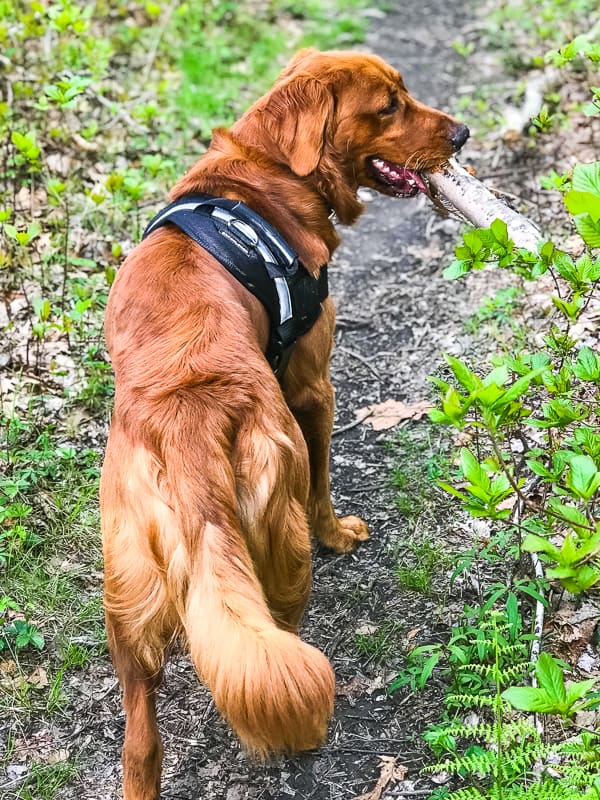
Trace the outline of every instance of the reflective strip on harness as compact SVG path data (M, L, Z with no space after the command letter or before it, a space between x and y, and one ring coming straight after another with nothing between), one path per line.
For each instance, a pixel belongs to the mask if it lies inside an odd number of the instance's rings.
M322 301L328 296L327 265L321 267L319 278L315 279L300 262L298 256L271 225L247 206L239 201L200 194L181 198L158 213L144 230L143 239L165 224L174 224L217 259L242 285L262 302L269 316L270 332L266 357L275 374L280 377L284 370L296 340L310 329L320 314Z

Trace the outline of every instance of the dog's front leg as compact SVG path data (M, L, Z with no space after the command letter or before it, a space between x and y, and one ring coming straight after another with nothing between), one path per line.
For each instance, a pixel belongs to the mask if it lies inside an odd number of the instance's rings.
M329 361L333 339L334 319L333 304L325 302L322 315L317 324L298 341L282 382L282 387L289 407L301 428L308 448L310 464L310 491L307 511L312 534L324 545L338 552L349 552L369 537L367 523L355 516L337 518L331 502L329 470L330 450L334 411L334 390L329 379Z

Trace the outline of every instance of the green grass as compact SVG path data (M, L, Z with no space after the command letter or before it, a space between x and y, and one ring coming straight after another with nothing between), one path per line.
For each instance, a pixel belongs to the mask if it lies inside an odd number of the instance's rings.
M439 501L441 494L436 488L436 481L446 475L448 468L447 460L442 443L439 439L437 431L430 425L423 434L423 428L417 432L401 430L393 441L387 444L395 460L390 480L392 487L396 490L395 505L402 514L406 516L409 527L413 529L421 514L429 510Z
M492 295L483 297L479 307L464 323L466 330L471 333L476 333L485 327L492 337L501 336L505 337L507 328L512 329L517 327L517 322L515 318L515 313L521 306L524 290L517 286L511 286L499 289Z
M449 566L450 556L428 535L424 535L423 531L430 529L432 523L447 511L449 525L451 518L451 504L437 485L438 480L449 478L450 466L446 452L448 445L441 437L437 428L424 424L417 429L403 429L388 446L395 462L390 481L395 493L394 503L402 517L406 532L395 556L397 562L396 575L401 589L417 591L427 595L433 593L436 576L440 576L440 571Z
M208 138L213 127L231 124L239 114L268 88L292 53L300 47L313 46L320 48L347 47L363 40L366 30L366 18L359 11L367 5L366 0L327 0L316 2L290 2L275 0L259 6L222 0L207 8L205 3L195 0L175 12L171 35L180 37L180 58L179 63L182 79L176 98L180 121L198 131L202 138Z
M17 672L0 698L0 706L9 711L19 710L27 716L33 712L50 714L63 710L67 702L62 686L65 671L82 666L84 650L89 656L104 650L103 620L99 580L101 557L98 530L97 488L99 455L85 448L79 452L61 442L61 435L53 426L42 429L15 413L10 421L4 420L0 442L0 462L5 476L0 482L0 510L3 526L0 555L2 561L4 602L0 608L0 656L14 661ZM42 666L48 681L44 686L29 677ZM14 535L15 523L25 529L25 534ZM27 511L26 516L15 518L11 515Z
M444 569L449 567L452 560L444 545L435 543L424 537L421 541L409 543L398 563L396 572L400 588L407 590L413 590L423 594L428 595L432 593L436 574L442 582Z
M19 800L54 800L62 787L70 783L78 777L78 768L75 762L70 759L66 761L54 764L34 764L31 769L26 782L21 788L18 794Z
M400 636L403 626L399 623L395 621L389 621L379 626L374 630L369 632L359 633L355 634L355 645L359 654L367 657L369 661L383 662L393 653L397 652L400 647Z

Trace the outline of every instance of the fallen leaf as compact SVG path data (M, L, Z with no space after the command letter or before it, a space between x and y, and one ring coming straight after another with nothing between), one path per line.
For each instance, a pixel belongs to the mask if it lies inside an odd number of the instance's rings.
M41 667L37 667L26 679L27 683L36 688L40 689L48 686L49 682L46 670Z
M18 673L18 668L16 662L12 659L8 659L0 662L0 674L8 676L12 676Z
M382 403L369 406L356 410L355 415L360 421L371 426L375 430L386 430L392 428L400 422L406 420L418 420L422 418L432 406L428 401L423 400L413 404L406 404L400 401L389 399Z
M575 665L593 639L594 632L598 622L599 612L598 605L590 601L582 604L579 608L567 607L556 613L552 620L553 627L558 632L558 636L555 640L554 648L557 654L570 664Z
M387 685L382 676L377 676L371 680L362 677L356 676L349 681L336 684L336 696L345 697L352 699L366 695L371 696L377 690L381 690Z
M72 157L62 154L48 154L45 159L45 163L49 170L66 178L72 171Z
M370 623L366 623L361 625L355 629L355 634L360 635L368 635L373 634L377 632L380 626Z
M46 764L54 764L66 762L69 759L70 755L69 751L65 749L60 749L49 754L46 760Z
M345 697L357 697L362 695L367 687L367 681L359 676L355 676L349 682L336 682L336 696Z
M392 781L399 781L405 779L407 772L407 768L402 765L397 765L397 758L389 756L380 756L380 775L374 788L370 791L364 794L355 797L354 800L379 800L385 790Z

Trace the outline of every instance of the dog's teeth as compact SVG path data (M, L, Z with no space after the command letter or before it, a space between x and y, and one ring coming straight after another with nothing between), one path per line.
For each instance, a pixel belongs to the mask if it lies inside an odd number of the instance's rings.
M378 168L383 168L384 166L384 162L380 159L373 159L373 164Z

